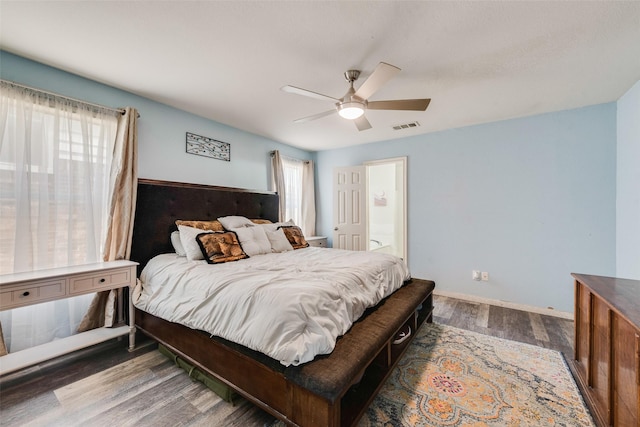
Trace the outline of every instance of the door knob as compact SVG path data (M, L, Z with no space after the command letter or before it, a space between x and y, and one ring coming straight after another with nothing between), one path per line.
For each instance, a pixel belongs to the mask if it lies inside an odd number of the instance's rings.
M338 231L338 227L336 227L335 226L334 231Z

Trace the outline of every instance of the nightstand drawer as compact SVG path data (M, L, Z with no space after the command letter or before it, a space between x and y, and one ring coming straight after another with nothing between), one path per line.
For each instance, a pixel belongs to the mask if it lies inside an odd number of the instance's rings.
M66 281L64 279L54 281L41 283L33 285L16 288L0 293L0 309L5 309L18 307L58 299L64 296L66 292Z
M72 278L70 280L70 286L69 290L70 294L78 294L99 291L105 289L112 289L118 285L127 286L131 281L131 269L127 268L101 272L94 274Z

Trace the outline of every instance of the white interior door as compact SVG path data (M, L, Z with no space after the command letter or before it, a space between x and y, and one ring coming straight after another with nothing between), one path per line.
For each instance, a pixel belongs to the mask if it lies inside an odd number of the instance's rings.
M367 205L367 236L368 250L392 254L407 260L407 236L406 171L407 157L394 158L365 162L365 166L367 170L367 194L368 198Z
M364 166L339 167L334 169L334 216L333 247L342 249L355 250L367 250L366 237L367 228L366 221L366 170Z

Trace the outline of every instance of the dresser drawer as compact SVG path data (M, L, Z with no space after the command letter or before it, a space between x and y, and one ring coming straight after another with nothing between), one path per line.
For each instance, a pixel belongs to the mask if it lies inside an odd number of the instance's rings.
M65 296L66 290L66 281L63 279L38 283L4 290L0 294L0 309L6 309L29 305L52 300L58 299Z
M115 288L119 286L128 286L131 282L131 268L122 268L113 270L97 272L96 273L83 276L72 277L70 281L69 294L80 294Z

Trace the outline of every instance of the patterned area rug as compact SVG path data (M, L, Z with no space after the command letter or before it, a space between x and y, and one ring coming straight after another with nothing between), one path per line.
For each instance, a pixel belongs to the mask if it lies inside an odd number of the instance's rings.
M386 382L359 424L362 427L375 426L594 426L593 422L561 353L535 346L497 338L438 324L424 324L411 345Z

